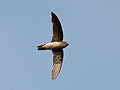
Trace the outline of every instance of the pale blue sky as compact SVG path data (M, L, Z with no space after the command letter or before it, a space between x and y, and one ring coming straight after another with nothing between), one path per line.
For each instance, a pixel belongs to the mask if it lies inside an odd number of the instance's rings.
M120 0L0 0L0 90L120 90ZM51 79L52 63L52 51L37 51L37 46L43 44L50 42L52 37L51 11L55 12L59 18L61 22L63 28L64 36L64 41L68 41L69 45L68 47L64 49L65 53L63 65L62 69L59 75L56 80L52 81Z

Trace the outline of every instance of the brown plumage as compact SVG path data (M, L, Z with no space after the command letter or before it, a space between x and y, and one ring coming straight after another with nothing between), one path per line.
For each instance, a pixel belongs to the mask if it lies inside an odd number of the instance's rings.
M63 49L59 49L57 50L52 50L53 54L53 63L52 76L52 80L54 80L58 75L61 69L63 60Z
M60 50L52 50L53 54L53 63L52 76L52 80L56 79L56 78L58 75L61 69L63 60L63 49L58 49ZM53 35L52 42L57 42L55 41L62 42L63 40L63 33L61 25L59 20L57 16L52 12L51 11L52 16L53 30Z
M58 42L63 40L63 33L61 25L59 20L57 16L52 12L51 13L52 17L53 29L53 37L51 42L53 42L58 41Z
M58 75L61 69L63 61L63 56L64 52L63 54L63 48L64 48L69 45L68 44L67 42L63 42L63 33L61 25L59 20L57 16L52 12L51 13L52 17L53 29L53 35L51 43L50 43L43 45L38 46L38 50L52 50L53 54L53 63L52 76L52 80L56 79L56 78Z

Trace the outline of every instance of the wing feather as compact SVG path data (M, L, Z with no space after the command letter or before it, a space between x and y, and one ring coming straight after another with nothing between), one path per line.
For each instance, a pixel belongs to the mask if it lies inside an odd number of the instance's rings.
M58 49L60 50L52 50L53 52L53 63L52 76L52 80L56 79L56 78L58 75L61 69L63 60L63 49Z
M60 41L64 40L63 39L63 34L62 27L58 18L52 11L51 13L52 17L53 29L53 37L51 42Z

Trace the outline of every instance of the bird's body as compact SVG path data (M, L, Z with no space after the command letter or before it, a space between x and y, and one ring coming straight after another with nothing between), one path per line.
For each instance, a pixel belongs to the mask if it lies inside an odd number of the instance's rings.
M64 42L52 42L47 44L46 44L39 46L38 45L38 50L53 50L65 48L67 45L68 47L68 43Z
M38 46L38 50L52 50L53 54L53 63L52 76L52 80L54 80L58 75L61 69L63 60L63 53L64 55L63 48L64 48L69 45L68 44L67 42L63 42L63 33L61 25L59 20L57 16L52 12L51 11L52 16L53 30L53 37L51 43L46 44Z

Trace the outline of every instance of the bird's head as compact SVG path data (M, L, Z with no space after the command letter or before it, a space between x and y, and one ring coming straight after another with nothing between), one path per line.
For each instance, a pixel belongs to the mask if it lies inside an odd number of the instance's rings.
M69 45L67 42L62 42L62 44L64 48Z

